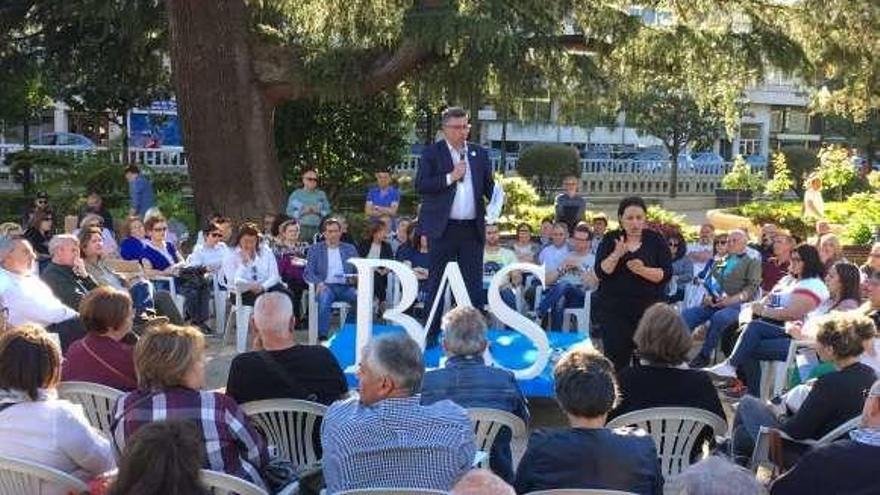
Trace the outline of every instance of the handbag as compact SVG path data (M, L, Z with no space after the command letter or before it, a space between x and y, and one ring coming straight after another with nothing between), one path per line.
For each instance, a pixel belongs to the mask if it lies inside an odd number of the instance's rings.
M261 469L261 475L271 493L276 493L293 483L299 481L299 478L296 466L291 462L280 458L276 458L271 460Z

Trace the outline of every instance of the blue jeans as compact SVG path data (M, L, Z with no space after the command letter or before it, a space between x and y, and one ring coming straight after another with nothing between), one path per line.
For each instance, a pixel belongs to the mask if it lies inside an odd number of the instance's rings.
M548 311L551 311L551 329L561 329L563 321L564 309L569 308L583 306L584 302L585 292L582 287L565 282L558 282L551 286L543 296L537 310L537 314L541 319L546 315Z
M129 292L132 299L133 307L136 316L147 310L154 310L155 306L153 298L153 288L151 284L147 282L138 282L131 285Z
M691 330L695 329L699 325L708 321L710 322L708 331L699 354L707 359L717 346L725 330L738 322L740 307L740 303L726 308L715 308L702 305L686 309L681 315Z
M786 361L791 340L783 328L765 321L756 320L749 323L740 335L729 359L730 364L735 367L745 366L746 385L750 394L757 395L759 391L761 375L759 361Z
M319 337L327 337L329 334L330 320L332 312L332 303L339 301L344 301L356 306L357 296L357 292L354 287L344 284L325 284L324 288L317 294L318 312L318 327ZM350 311L349 317L355 312Z
M748 457L752 455L757 437L761 426L778 428L780 424L774 413L762 400L746 395L740 401L735 414L732 429L732 448L734 456Z

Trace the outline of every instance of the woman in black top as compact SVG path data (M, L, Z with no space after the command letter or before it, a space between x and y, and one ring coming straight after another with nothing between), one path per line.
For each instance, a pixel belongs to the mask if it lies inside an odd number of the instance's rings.
M621 201L618 208L618 217L620 228L605 235L597 251L597 275L600 280L597 296L599 300L597 316L601 328L605 355L615 364L615 369L619 371L630 364L634 348L633 334L645 310L653 304L664 300L664 289L672 274L671 254L662 235L645 228L647 206L640 197L628 197Z
M53 234L54 227L52 211L47 209L37 209L34 212L30 222L23 234L23 238L29 241L37 255L40 271L48 264L50 257L49 246L49 241Z
M394 259L390 243L386 241L386 232L385 225L381 222L377 221L372 223L366 232L364 240L357 245L357 250L359 255L364 258L383 259ZM386 269L378 269L374 281L374 297L379 301L380 307L380 311L384 304L386 297L388 278Z

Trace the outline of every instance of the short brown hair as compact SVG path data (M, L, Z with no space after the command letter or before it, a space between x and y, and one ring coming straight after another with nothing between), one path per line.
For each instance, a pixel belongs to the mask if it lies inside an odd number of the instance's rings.
M633 338L639 353L639 357L653 363L671 365L677 365L685 362L692 343L691 337L686 324L680 315L669 305L662 303L655 303L646 310L639 323Z
M239 246L241 239L246 236L251 236L256 237L259 244L260 236L260 232L259 228L256 223L252 222L245 222L239 226L234 242L233 246Z
M33 400L37 400L39 388L54 388L60 380L61 372L61 351L58 345L41 326L31 324L25 324L12 329L0 335L0 389L12 389L24 391Z
M80 251L84 255L86 248L93 235L102 236L102 232L99 228L95 227L88 227L81 229L78 235L78 239Z
M562 409L570 415L587 418L595 418L605 415L613 408L617 398L617 388L613 365L607 358L593 348L583 347L576 347L564 354L554 369L555 390L557 401Z
M830 349L836 358L857 357L864 352L863 341L876 335L876 328L872 320L868 316L850 314L842 312L830 314L820 320L816 337L818 343Z
M167 223L167 219L161 215L154 215L145 219L143 223L144 227L147 232L150 232L156 224L161 223Z
M186 374L204 353L205 343L204 335L195 327L166 324L158 326L151 327L139 340L135 347L134 354L134 360L139 387L147 389L162 389L181 385Z
M118 329L125 324L132 311L132 300L128 293L108 286L102 286L88 292L83 298L79 306L80 318L86 330L98 334L104 334L108 331Z

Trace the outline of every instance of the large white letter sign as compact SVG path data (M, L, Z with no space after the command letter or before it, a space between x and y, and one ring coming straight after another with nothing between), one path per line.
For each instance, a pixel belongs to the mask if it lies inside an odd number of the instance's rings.
M426 331L418 321L403 312L415 302L418 291L418 282L414 270L399 261L383 259L352 258L348 261L358 269L358 292L356 322L356 341L354 369L359 363L363 349L372 337L373 314L374 270L378 268L386 268L390 270L389 283L396 283L392 274L400 280L402 291L400 300L395 307L386 309L383 314L383 318L396 323L403 327L410 336L424 349L426 336Z
M500 298L500 286L508 280L510 272L515 271L528 272L537 277L541 284L545 286L545 266L528 263L514 263L504 267L493 276L488 291L488 302L490 310L497 316L500 321L529 339L537 349L535 362L529 367L515 370L510 369L518 380L525 380L537 377L544 369L549 361L550 353L549 341L545 332L538 324L510 307Z
M426 321L429 327L435 316L437 310L444 307L442 302L446 296L446 284L448 284L457 306L472 306L472 304L459 266L457 262L448 262L441 277L435 297L433 301L429 315Z

